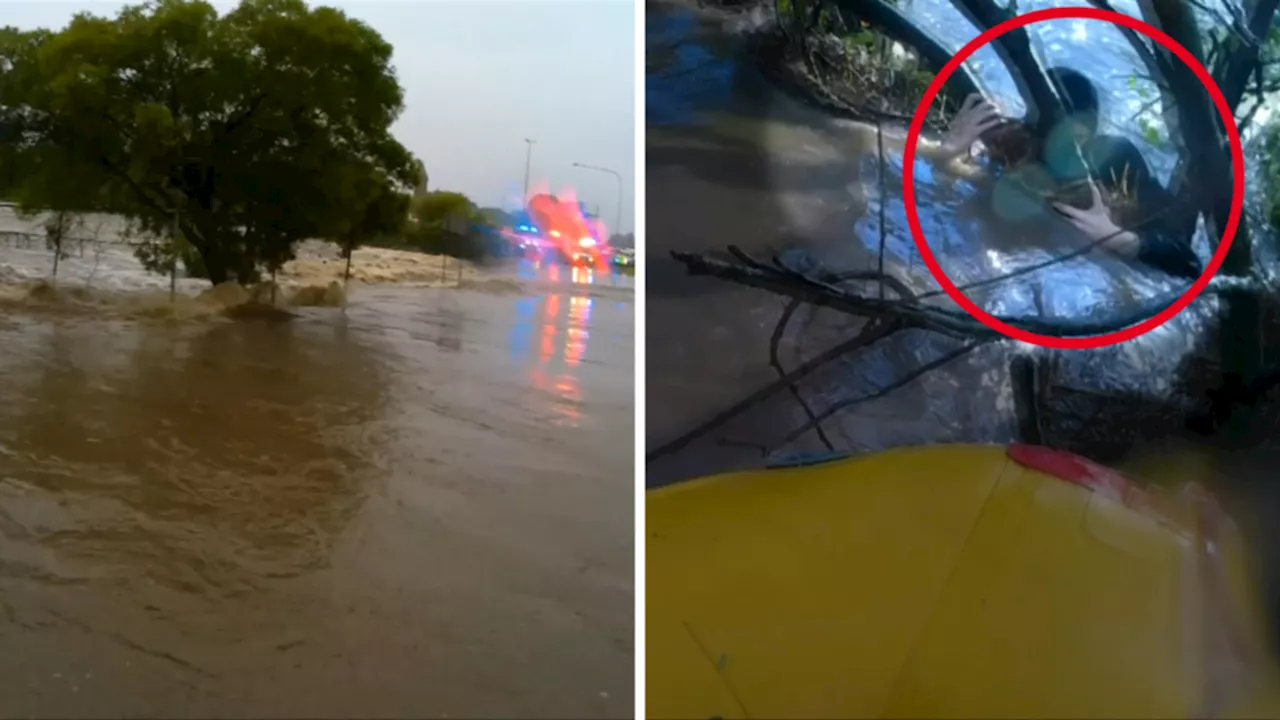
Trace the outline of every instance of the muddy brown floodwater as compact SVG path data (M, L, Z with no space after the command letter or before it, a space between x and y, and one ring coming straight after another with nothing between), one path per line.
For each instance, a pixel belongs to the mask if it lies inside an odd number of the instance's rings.
M5 307L0 321L0 711L8 717L299 717L628 716L633 708L633 295L623 287L590 287L566 281L541 283L533 294L388 287L362 287L346 310L300 309L294 320L157 319L65 306Z

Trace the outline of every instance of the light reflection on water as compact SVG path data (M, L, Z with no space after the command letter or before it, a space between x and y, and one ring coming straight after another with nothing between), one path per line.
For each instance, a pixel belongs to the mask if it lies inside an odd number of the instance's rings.
M582 361L590 335L589 328L591 308L594 301L591 297L573 296L570 300L570 309L569 313L570 323L565 350L565 360L571 366L576 366Z
M515 276L522 281L531 281L535 284L559 285L566 284L626 288L634 288L634 276L618 272L612 267L566 266L558 262L538 259L521 260L515 271Z
M516 301L509 346L512 359L529 367L529 376L536 389L554 395L555 425L565 427L578 427L582 419L583 395L577 372L580 365L591 361L588 351L591 334L592 312L598 299L582 292L552 292L540 297L524 297ZM597 274L589 268L574 267L568 270L570 285L586 287L595 284ZM536 263L530 263L524 272L535 274L541 269L552 282L561 282L562 267L553 263L539 269ZM536 361L532 361L536 344Z

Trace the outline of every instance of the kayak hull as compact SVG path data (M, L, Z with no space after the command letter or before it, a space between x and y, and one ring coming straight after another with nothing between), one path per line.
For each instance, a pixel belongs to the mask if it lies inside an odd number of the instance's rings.
M1215 676L1224 638L1259 637L1237 535L1215 537L1214 549L1231 557L1206 561L1202 514L1189 500L1134 503L1105 471L1092 474L1055 461L1038 470L1010 457L1010 449L996 446L946 445L897 450L812 465L719 476L649 491L646 504L646 704L649 717L1191 717L1222 711L1240 687Z

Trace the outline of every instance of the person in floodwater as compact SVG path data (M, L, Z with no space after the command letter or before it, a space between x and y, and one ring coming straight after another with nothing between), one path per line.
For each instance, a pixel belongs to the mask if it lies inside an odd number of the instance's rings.
M1112 253L1182 278L1197 278L1203 269L1185 234L1183 220L1174 209L1177 201L1154 177L1138 148L1127 139L1098 133L1099 99L1094 83L1078 72L1060 67L1048 71L1069 114L1046 137L1031 140L1031 159L1039 172L1048 172L1048 182L1059 187L1087 183L1090 197L1089 207L1080 208L1057 199L1049 206L1069 224ZM947 162L969 154L974 143L1008 122L994 106L975 94L966 99L934 155ZM1110 207L1092 178L1096 178L1112 197L1124 196L1142 218L1132 230L1118 226Z

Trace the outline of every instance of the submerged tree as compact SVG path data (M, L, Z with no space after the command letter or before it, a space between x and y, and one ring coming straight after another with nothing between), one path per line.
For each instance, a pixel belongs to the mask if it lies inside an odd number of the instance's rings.
M1124 29L1123 34L1143 64L1137 70L1159 89L1161 109L1180 159L1171 189L1181 198L1183 231L1188 237L1194 234L1198 218L1203 218L1215 242L1225 228L1232 203L1232 164L1226 129L1206 89L1187 64L1139 33ZM1271 63L1276 59L1263 55L1269 40L1272 47L1280 33L1273 28L1278 0L1246 0L1239 6L1227 2L1218 12L1193 0L1140 3L1143 20L1168 34L1209 70L1240 125L1247 126L1263 101L1266 84L1273 84ZM1224 342L1221 353L1225 373L1247 381L1261 373L1263 342L1258 330L1261 311L1257 293L1231 292L1221 319ZM1046 80L1045 71L1031 51L1031 39L1024 28L1002 35L993 45L1019 85L1033 123L1041 125L1051 122L1058 99ZM1243 278L1253 274L1252 234L1247 219L1243 217L1221 272ZM844 0L811 0L860 15L887 32L898 32L893 8L879 0L855 3ZM992 0L953 0L957 8L979 28L989 28L1015 15L1018 6L1000 7ZM925 57L938 58L939 43L916 34L905 38L926 45ZM1250 108L1244 102L1251 80L1256 91ZM1107 0L1089 0L1098 9L1114 10ZM1207 28L1195 10L1204 9L1212 20Z
M404 206L386 201L385 188L409 190L419 182L419 165L388 130L403 108L403 94L391 65L392 47L366 25L330 8L311 8L301 0L246 0L224 16L201 0L162 0L124 9L113 19L80 14L61 32L0 30L0 191L28 210L93 210L126 216L150 236L138 253L153 266L172 253L152 246L173 235L174 222L213 282L254 280L261 268L274 269L292 257L294 243L305 238L331 238L349 248L362 228L394 225Z
M394 237L401 234L407 223L412 196L397 189L393 181L385 175L377 174L356 179L349 186L356 195L351 201L354 206L363 205L364 211L360 214L349 217L345 224L335 229L332 237L336 238L342 249L342 255L345 259L344 281L349 280L352 255L362 239Z
M787 440L821 427L821 421L858 403L876 398L998 337L957 309L940 307L912 296L903 283L883 271L808 273L778 258L765 263L737 251L730 262L691 254L675 253L690 270L773 291L794 298L775 333L771 356L781 378L677 439L651 452L650 459L672 452L776 392L790 388L836 358L914 327L971 341L879 391L835 405L819 416L805 407L811 421ZM1131 71L1158 90L1157 115L1164 118L1171 144L1180 159L1172 187L1188 239L1202 219L1212 238L1220 237L1231 206L1231 159L1225 128L1204 87L1184 63L1138 33L1123 32L1141 63ZM953 55L950 49L916 25L890 0L777 0L768 4L775 22L755 35L768 41L755 46L776 49L779 40L787 52L759 54L761 64L803 65L806 80L832 88L850 49L883 48L883 40L899 42L925 71L936 71ZM1241 126L1251 124L1267 93L1280 89L1280 70L1266 50L1280 42L1280 32L1272 27L1278 0L1243 0L1242 4L1206 5L1196 0L1140 2L1141 18L1172 36L1211 72ZM1209 290L1226 300L1220 320L1220 358L1226 386L1254 388L1259 377L1268 377L1260 319L1263 294L1256 280L1252 229L1246 221L1239 228L1222 274ZM787 373L776 362L777 340L800 302L815 303L868 319L859 335L827 350ZM1036 55L1032 35L1017 29L994 43L997 54L1016 82L1032 127L1051 122L1060 101ZM1152 299L1141 307L1103 318L1004 317L1004 321L1041 334L1063 337L1103 334L1143 321L1166 308L1181 289ZM817 92L802 83L801 91L812 95L823 108L856 119L880 120L886 113L856 93ZM1019 13L1018 3L999 4L994 0L951 0L980 32ZM651 78L690 72L678 62L681 38L677 32L665 46L659 37L648 54ZM975 80L963 67L947 82L950 97L961 97L975 87ZM1044 263L974 283L984 287L1033 272ZM871 293L836 288L837 283L870 282ZM1094 8L1113 9L1106 0L1088 0ZM864 66L852 70L865 74L883 68Z

